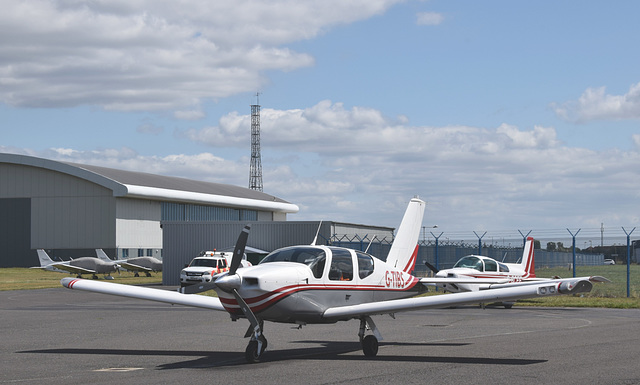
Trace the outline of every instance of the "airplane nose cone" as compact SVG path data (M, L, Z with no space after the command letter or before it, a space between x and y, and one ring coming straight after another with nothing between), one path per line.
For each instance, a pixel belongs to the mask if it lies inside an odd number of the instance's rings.
M226 292L230 292L234 289L239 289L242 283L242 278L237 274L232 275L227 275L220 277L215 281L215 285L222 290Z

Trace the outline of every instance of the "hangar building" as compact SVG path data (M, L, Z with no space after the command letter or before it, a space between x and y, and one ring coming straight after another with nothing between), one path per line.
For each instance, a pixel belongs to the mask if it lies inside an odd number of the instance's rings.
M85 165L61 162L21 155L1 153L0 158L0 267L27 267L39 265L35 249L42 248L48 250L53 259L63 257L95 256L95 248L102 248L110 257L119 259L138 256L161 256L163 245L162 221L194 222L199 221L211 222L240 221L255 222L286 221L287 214L299 211L297 206L274 196L258 191L231 185L214 183Z

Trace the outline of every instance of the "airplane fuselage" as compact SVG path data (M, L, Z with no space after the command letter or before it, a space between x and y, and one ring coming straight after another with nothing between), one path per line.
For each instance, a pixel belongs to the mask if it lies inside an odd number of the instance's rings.
M390 267L384 262L365 253L344 248L321 246L298 246L277 250L268 256L258 265L241 269L236 272L241 278L242 286L239 293L259 319L275 322L306 324L307 323L332 323L338 320L322 318L324 311L328 308L411 297L425 291L424 286L418 283L418 279L407 273ZM219 288L215 288L226 310L234 316L241 317L243 313L233 295Z
M97 274L107 274L116 271L117 267L117 263L111 263L102 261L96 258L90 257L84 257L76 259L67 262L71 266L78 267L89 270L93 270Z

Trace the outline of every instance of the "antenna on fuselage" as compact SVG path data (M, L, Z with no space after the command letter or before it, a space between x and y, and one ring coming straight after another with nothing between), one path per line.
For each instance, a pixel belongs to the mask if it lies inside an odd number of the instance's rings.
M319 233L322 223L322 221L320 221L318 228L312 243L310 244L313 246L317 245L316 244Z
M365 251L365 253L367 253L370 247L373 242L377 237L377 235L375 235L371 240L368 245Z

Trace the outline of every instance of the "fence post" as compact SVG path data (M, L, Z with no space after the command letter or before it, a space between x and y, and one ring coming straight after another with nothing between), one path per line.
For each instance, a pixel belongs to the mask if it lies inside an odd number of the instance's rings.
M572 238L573 261L573 276L575 279L576 275L576 237L578 233L579 233L581 229L578 229L576 233L574 235L567 227L567 231L571 234Z
M473 231L476 236L478 239L478 255L482 255L482 239L486 234L487 233L486 230L482 236L478 236L478 234L474 231Z
M526 247L526 242L527 238L530 234L532 231L533 230L529 230L529 231L525 236L519 229L518 231L523 238L523 248Z
M439 270L439 268L438 251L439 239L443 234L443 232L442 232L437 236L434 235L433 232L430 232L435 239L435 266L436 270Z
M627 237L627 298L631 297L630 296L630 236L633 232L635 230L635 226L630 232L627 232L622 226L622 228L625 233Z

